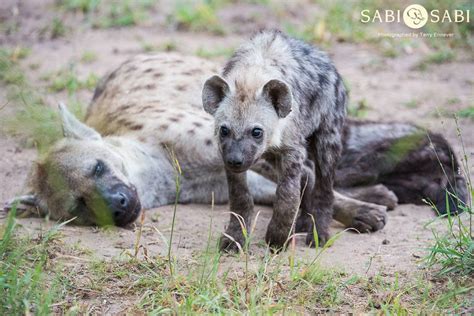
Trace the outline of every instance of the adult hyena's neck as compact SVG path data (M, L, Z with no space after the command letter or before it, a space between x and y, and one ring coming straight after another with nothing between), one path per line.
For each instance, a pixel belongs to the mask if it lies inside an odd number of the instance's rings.
M160 147L153 147L130 138L124 137L108 137L106 140L123 160L124 168L128 176L129 180L137 189L143 208L152 208L171 203L174 201L175 195L174 170L170 162L168 153Z

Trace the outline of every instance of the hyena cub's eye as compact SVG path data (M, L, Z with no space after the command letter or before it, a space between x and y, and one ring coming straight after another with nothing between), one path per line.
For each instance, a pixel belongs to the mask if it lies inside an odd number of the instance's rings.
M220 129L220 135L221 137L225 137L229 135L230 131L229 130L226 126L221 126Z
M105 166L103 162L99 160L96 164L94 168L94 175L95 177L99 177L102 176L105 170Z
M260 128L254 128L251 133L254 138L258 139L262 137L263 135L263 130Z

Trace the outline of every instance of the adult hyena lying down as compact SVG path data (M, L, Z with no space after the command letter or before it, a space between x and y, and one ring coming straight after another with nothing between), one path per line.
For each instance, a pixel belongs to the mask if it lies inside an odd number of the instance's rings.
M212 191L217 203L227 203L228 195L224 166L213 137L214 127L212 117L203 111L200 104L200 88L205 78L216 70L214 65L201 59L170 54L139 55L126 62L102 80L95 92L87 113L85 124L81 123L64 108L60 108L65 138L56 143L43 158L33 164L28 183L28 194L18 198L19 208L31 213L48 214L53 220L65 220L76 217L75 223L87 225L113 224L123 226L135 221L141 210L174 203L176 170L173 157L177 158L182 169L180 203L210 203ZM337 174L336 186L346 195L336 194L334 218L348 227L354 227L364 232L381 229L385 225L387 207L395 207L396 201L420 204L422 198L432 199L441 211L446 211L445 189L455 193L463 202L468 197L463 177L457 175L458 164L448 144L441 136L423 131L409 124L386 124L348 121L344 132L344 152ZM247 178L256 203L271 204L275 193L275 183L250 170ZM263 164L260 171L271 177ZM430 138L437 152L430 147Z

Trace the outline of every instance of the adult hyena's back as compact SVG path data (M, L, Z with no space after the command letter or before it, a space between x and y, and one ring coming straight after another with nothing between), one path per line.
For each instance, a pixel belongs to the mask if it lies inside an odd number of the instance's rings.
M200 90L205 79L209 74L218 71L213 64L204 60L189 56L184 57L177 54L138 55L127 61L105 77L97 87L86 115L86 123L104 135L123 136L128 136L152 146L169 146L181 154L181 159L190 163L203 164L209 164L209 160L215 161L217 156L216 146L213 137L213 122L211 116L204 112L200 103ZM207 155L202 155L203 149L207 149Z
M160 126L160 120L165 116L182 112L187 112L191 114L203 114L199 100L201 86L206 76L216 70L213 64L191 56L184 57L176 54L158 54L154 55L138 55L120 65L118 68L103 78L95 90L93 98L86 115L86 123L106 135L121 135L139 130L141 134ZM143 125L141 129L137 127Z

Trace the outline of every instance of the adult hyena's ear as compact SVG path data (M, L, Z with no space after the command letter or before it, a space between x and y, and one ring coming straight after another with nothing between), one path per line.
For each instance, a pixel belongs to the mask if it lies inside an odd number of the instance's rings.
M72 138L80 140L100 140L101 138L100 134L93 129L82 123L71 113L69 112L67 108L63 103L59 103L58 108L59 106L59 111L62 123L63 132L64 136L68 138Z
M229 86L223 78L218 75L215 75L205 81L202 93L202 99L204 110L208 113L212 115L214 114L222 101L226 95L230 90Z
M276 79L272 79L266 83L263 87L262 92L262 96L269 102L273 105L279 117L282 118L286 117L291 111L292 107L292 95L289 86L284 82L280 80Z

